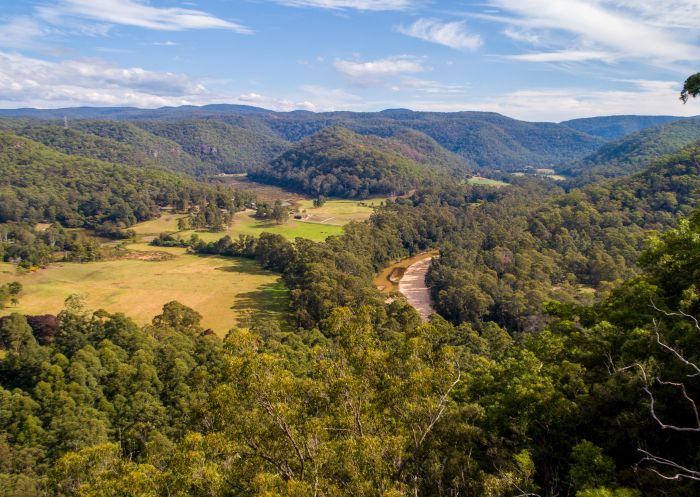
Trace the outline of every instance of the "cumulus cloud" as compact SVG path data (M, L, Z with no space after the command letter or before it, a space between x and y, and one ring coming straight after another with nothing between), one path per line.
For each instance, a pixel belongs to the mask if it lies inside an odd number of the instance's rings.
M416 2L413 0L275 0L280 4L293 7L310 7L337 10L343 10L352 9L362 11L396 11L410 9Z
M154 107L166 105L182 105L205 101L211 98L204 86L192 80L186 75L163 72L154 72L137 67L121 68L96 59L69 60L58 62L50 62L13 53L0 52L0 105L5 107L22 106L50 107L84 105L132 105L144 107Z
M165 31L174 31L204 29L225 29L248 35L253 31L240 24L219 18L203 11L173 7L165 8L153 7L139 0L62 0L54 5L44 5L37 8L39 15L46 21L60 25L63 18L72 17L97 21Z
M426 70L423 64L423 59L415 56L401 55L366 62L345 60L339 59L335 61L334 65L337 70L359 83L368 84L373 84L385 77L395 76L410 73L418 73Z
M420 19L409 26L400 26L396 29L402 33L422 40L446 46L454 49L471 51L476 49L482 45L482 38L477 34L471 34L467 32L463 21L449 22L444 22L434 19Z

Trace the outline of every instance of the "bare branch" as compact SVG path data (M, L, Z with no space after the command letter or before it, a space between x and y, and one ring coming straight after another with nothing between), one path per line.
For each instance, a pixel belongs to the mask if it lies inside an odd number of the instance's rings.
M700 471L691 470L673 461L652 454L641 448L637 450L646 456L637 464L639 464L645 461L651 462L671 469L676 474L670 475L666 475L653 468L649 469L664 479L671 480L690 479L700 481Z
M695 373L686 376L693 378L692 377L700 376L700 367L685 358L682 354L672 347L663 342L660 335L658 323L655 319L653 320L654 326L654 331L656 335L656 340L659 345L673 354L681 362L695 371ZM692 319L696 328L700 331L700 325L695 317L682 312L676 313L671 313L658 309L652 300L652 307L656 310L668 316L680 316Z
M451 392L454 388L460 381L461 377L461 370L457 363L457 369L458 373L457 377L454 381L444 393L441 398L439 402L439 409L437 413L430 422L423 434L416 447L421 446L428 434L439 419L440 419L446 408L448 398Z

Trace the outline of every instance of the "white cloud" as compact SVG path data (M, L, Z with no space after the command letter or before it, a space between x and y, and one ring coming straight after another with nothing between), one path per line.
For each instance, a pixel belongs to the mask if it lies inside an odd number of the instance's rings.
M339 59L335 61L334 65L337 70L358 82L369 84L375 82L382 77L395 76L410 73L418 73L427 70L423 65L423 59L418 57L403 55L365 62L351 61Z
M132 105L144 107L154 107L166 105L182 105L205 101L212 97L202 85L181 74L153 72L137 67L123 68L112 65L100 60L69 60L58 62L49 62L12 53L0 52L0 107L30 106L46 108L51 107L86 105L114 106L119 105Z
M615 90L592 90L571 88L563 89L535 89L515 91L496 98L491 98L465 105L470 109L497 112L513 117L534 121L558 121L582 117L629 114L646 115L660 115L664 114L689 116L698 114L698 108L682 104L678 97L680 89L677 82L639 80L628 82L632 85L629 89Z
M19 49L37 48L38 44L37 39L44 35L46 30L40 24L30 17L20 16L12 19L6 24L0 26L0 46Z
M344 10L351 9L363 11L397 11L409 9L415 4L415 0L276 0L280 4L293 7L311 7L338 10Z
M634 15L638 15L646 22L660 27L673 29L677 28L695 30L700 22L700 3L696 0L605 0L606 4L613 8L625 9Z
M519 30L509 26L503 32L504 35L516 41L528 43L532 45L538 45L541 41L540 36L534 33L524 30Z
M634 5L637 0L610 0L604 1L576 0L530 0L526 1L498 0L490 0L491 5L510 13L512 17L494 16L489 17L522 30L541 29L555 30L578 36L573 44L589 46L593 51L612 52L617 56L640 59L660 66L681 61L693 61L700 59L700 51L694 46L686 41L682 35L654 24L648 17L642 17L638 9L622 8L624 4ZM660 0L641 0L644 5L658 5L659 12L668 10L667 3ZM690 0L670 0L676 3L690 4ZM652 8L648 7L647 14L652 15ZM571 50L571 46L566 46L563 51Z
M277 98L264 95L253 92L239 95L236 100L238 103L279 111L308 110L312 111L315 110L315 105L308 101L295 101Z
M204 11L171 7L167 8L161 8L153 7L140 0L61 0L57 5L44 5L36 8L43 19L59 26L65 17L75 17L110 23L119 24L164 31L175 31L197 29L225 29L244 34L253 33L250 29L238 23L218 18Z
M419 19L411 25L407 27L401 25L397 28L399 32L422 40L442 45L459 50L475 50L482 45L482 38L477 34L470 34L466 32L464 21L448 22L444 22L434 19Z
M398 92L402 87L431 94L462 94L466 91L464 85L447 84L432 80L428 80L411 77L403 77L401 80L401 86L395 86L391 89Z
M609 63L615 60L615 56L608 52L577 50L562 50L560 51L522 54L517 55L507 56L508 59L532 62L580 62L594 60L604 61Z

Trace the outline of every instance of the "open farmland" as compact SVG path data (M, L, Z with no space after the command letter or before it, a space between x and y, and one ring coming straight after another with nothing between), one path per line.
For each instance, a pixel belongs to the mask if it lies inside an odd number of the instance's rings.
M176 233L185 240L195 233L206 242L215 241L226 235L235 238L240 234L257 236L264 232L279 234L291 240L299 237L321 242L328 237L342 234L344 225L352 221L361 221L369 218L374 208L384 202L387 198L378 198L360 201L350 200L328 200L322 207L314 208L312 200L296 200L292 208L302 219L291 218L281 225L266 219L256 219L253 209L235 213L233 223L223 232L198 231L190 230L177 232L177 220L184 214L175 214L166 211L160 218L137 224L132 228L145 242L162 232Z
M4 263L0 267L0 284L17 280L25 287L18 306L1 309L2 313L18 312L29 314L59 313L65 300L71 294L82 294L89 309L103 308L111 312L124 312L140 324L147 323L160 312L164 303L176 300L194 309L203 316L202 325L223 337L231 327L244 324L255 311L271 317L280 317L287 307L287 292L278 275L261 269L254 261L211 256L205 257L186 254L184 249L169 249L158 255L166 254L159 260L122 259L81 264L77 263L61 263L29 274L15 275L13 266Z
M374 208L381 205L388 198L374 198L360 201L354 200L331 200L327 201L320 207L313 207L313 201L309 200L301 200L296 203L297 208L300 210L304 220L309 222L343 226L352 221L360 221L368 219L372 213Z

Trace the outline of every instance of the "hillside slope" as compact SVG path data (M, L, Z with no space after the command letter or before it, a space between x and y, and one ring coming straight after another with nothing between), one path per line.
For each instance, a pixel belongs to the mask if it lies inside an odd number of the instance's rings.
M66 129L62 125L55 122L47 122L9 125L5 122L0 121L0 126L4 125L12 132L43 144L62 153L101 160L108 162L133 166L159 168L196 176L213 174L217 172L213 165L205 164L183 151L178 144L152 135L128 123L104 121L71 121L71 127Z
M360 135L344 128L335 127L325 129L301 141L268 165L249 173L251 179L305 192L309 194L350 198L365 198L371 195L402 194L413 188L425 179L448 173L441 166L431 168L408 157L420 158L420 152L396 140Z
M632 134L620 140L604 145L600 150L579 162L567 167L558 168L560 172L576 177L579 182L592 182L605 177L613 177L633 173L641 170L651 162L659 158L676 152L685 147L700 141L700 119L686 119L646 129Z
M247 117L264 123L285 140L296 141L330 126L340 126L362 134L371 134L384 137L391 136L402 130L416 130L428 135L444 148L483 169L518 170L526 166L549 166L566 163L586 156L597 150L605 141L600 138L591 136L562 125L553 123L532 123L513 119L494 113L476 112L437 113L403 110L389 110L376 113L360 113L340 112L320 114L307 113L265 114Z
M159 206L166 206L179 196L196 196L196 192L207 188L174 174L161 170L117 165L97 160L63 154L41 144L6 131L0 131L0 222L58 222L67 227L93 227L106 221L121 228L160 215Z
M0 116L62 119L67 116L71 119L80 118L120 120L133 122L150 132L177 142L190 154L225 171L238 172L264 164L288 148L289 142L297 142L327 127L344 127L358 133L390 138L400 131L413 130L426 134L447 150L460 156L468 163L483 169L519 170L526 166L550 167L578 160L596 151L607 140L581 131L564 124L526 122L487 112L456 112L452 113L418 112L402 109L394 109L377 112L338 112L316 113L305 111L277 112L251 107L228 105L211 105L202 107L189 106L157 109L110 108L85 108L49 110L21 109L0 111Z
M560 123L574 129L610 141L619 139L625 136L642 130L648 128L666 124L683 119L682 117L670 116L648 116L626 115L620 115L616 116L606 116L575 119Z
M245 172L253 168L265 164L281 153L289 147L289 143L273 135L211 119L205 120L157 121L137 121L136 125L150 133L177 143L189 154L203 162L214 165L220 172L231 173Z

